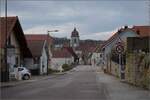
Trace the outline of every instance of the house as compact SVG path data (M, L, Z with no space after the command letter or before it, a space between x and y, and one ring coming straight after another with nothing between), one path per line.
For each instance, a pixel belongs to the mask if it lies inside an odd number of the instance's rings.
M11 73L15 71L16 69L16 67L18 67L22 65L26 67L26 63L23 61L27 58L32 58L32 55L29 49L25 38L24 33L21 26L19 19L17 16L13 16L11 17L7 17L7 21L6 21L6 17L0 17L0 37L1 35L0 44L0 52L1 50L0 59L1 64L0 68L1 76L1 81L7 81L12 79ZM14 76L15 78L19 79L19 77L18 76ZM7 22L7 25L6 23Z
M26 34L26 36L27 40L31 40L32 42L32 40L37 41L45 41L46 40L48 52L48 68L50 68L51 64L52 53L53 45L53 38L48 34Z
M40 75L47 74L48 74L49 62L50 64L51 56L51 52L49 48L50 48L50 47L49 43L50 44L48 40L45 40L48 38L44 38L47 36L45 35L26 35L26 37L28 45L33 57L33 60L29 59L27 59L27 61L29 60L32 62L28 63L29 69L30 69L32 74Z
M91 59L93 52L93 51L96 47L102 43L102 41L88 40L80 40L80 36L79 33L75 27L74 29L71 33L71 36L70 45L74 50L77 55L78 55L79 63L80 64L91 64Z
M101 67L102 63L103 65L102 53L100 51L101 45L97 45L95 49L94 49L92 54L91 57L91 62L93 66L96 66Z
M118 77L121 77L121 72L124 73L125 73L125 68L126 60L125 56L127 47L127 38L130 37L139 37L143 36L148 33L144 33L144 35L141 34L137 27L139 27L139 26L133 26L132 28L128 28L126 25L125 27L120 29L115 33L114 33L112 37L111 37L102 45L101 50L102 56L103 54L103 60L104 64L103 66L105 70L106 68L107 73L109 73ZM124 49L121 55L120 59L121 59L119 64L119 54L117 52L117 46L119 42L119 45L122 45ZM146 29L142 29L142 31L140 32L142 32ZM144 27L145 26L141 26L140 27ZM121 68L119 67L122 66ZM125 76L124 74L123 76Z
M69 48L63 47L58 49L53 50L52 55L52 64L51 69L56 70L63 71L62 66L63 64L67 64L70 65L74 63L74 55L72 55L72 53L67 49Z
M133 29L138 32L138 34L141 36L137 37L128 37L127 39L127 43L126 60L126 66L125 73L126 81L131 84L142 87L149 89L150 89L150 47L149 49L150 43L150 26L134 26Z
M138 35L133 29L129 28L127 27L129 26L125 26L125 27L118 30L117 32L113 33L113 35L105 42L104 43L101 48L101 52L103 56L103 68L106 69L107 73L109 73L118 77L120 77L120 69L118 64L119 64L118 60L119 61L118 57L119 57L118 53L116 51L116 47L117 43L122 43L120 44L124 46L124 49L126 49L126 43L127 37L137 37ZM124 59L126 58L121 58ZM121 62L123 62L122 60ZM122 66L124 66L123 64Z

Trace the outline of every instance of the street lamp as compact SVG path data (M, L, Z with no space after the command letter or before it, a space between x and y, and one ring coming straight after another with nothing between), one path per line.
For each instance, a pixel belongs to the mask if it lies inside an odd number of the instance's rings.
M49 34L50 32L58 32L59 30L48 30L47 33L48 36L47 36L47 42L48 42L48 39L50 35ZM48 66L49 66L49 50L50 49L49 46L48 46L48 59L47 59L47 75L48 75ZM48 44L48 45L50 45Z

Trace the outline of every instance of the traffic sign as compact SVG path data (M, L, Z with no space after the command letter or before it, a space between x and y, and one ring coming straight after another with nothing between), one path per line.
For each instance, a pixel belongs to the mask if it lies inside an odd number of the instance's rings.
M121 53L125 50L124 49L123 45L119 44L116 46L116 51L117 53Z

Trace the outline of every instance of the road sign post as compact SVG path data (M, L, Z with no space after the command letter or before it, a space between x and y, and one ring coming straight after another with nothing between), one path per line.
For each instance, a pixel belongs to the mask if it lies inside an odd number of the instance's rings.
M122 55L124 51L124 47L122 43L120 42L118 42L116 46L116 52L118 53L119 57L119 65L120 75L121 81L124 81L125 77L125 72L124 71L125 69L123 63L123 59Z

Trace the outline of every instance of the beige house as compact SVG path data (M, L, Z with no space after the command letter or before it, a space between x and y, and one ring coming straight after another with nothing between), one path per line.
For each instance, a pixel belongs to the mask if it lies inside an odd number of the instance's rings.
M52 54L51 49L52 51L52 37L48 36L50 35L44 34L26 34L26 38L28 43L29 48L32 54L34 59L32 61L30 60L32 59L26 59L28 62L28 60L32 62L29 63L28 65L31 67L29 69L33 70L31 72L34 74L40 74L40 75L44 74L48 74L48 70L51 66L51 62Z
M28 48L24 34L18 18L17 16L13 17L7 17L7 29L5 22L6 22L6 18L5 17L1 17L0 19L1 23L0 32L1 37L0 42L0 46L1 54L0 56L1 60L1 64L0 68L1 72L1 81L5 81L9 79L10 78L11 80L11 77L9 76L15 69L15 67L18 67L22 65L24 66L25 65L24 60L26 58L32 58L32 56L30 50ZM7 55L6 53L7 51Z

